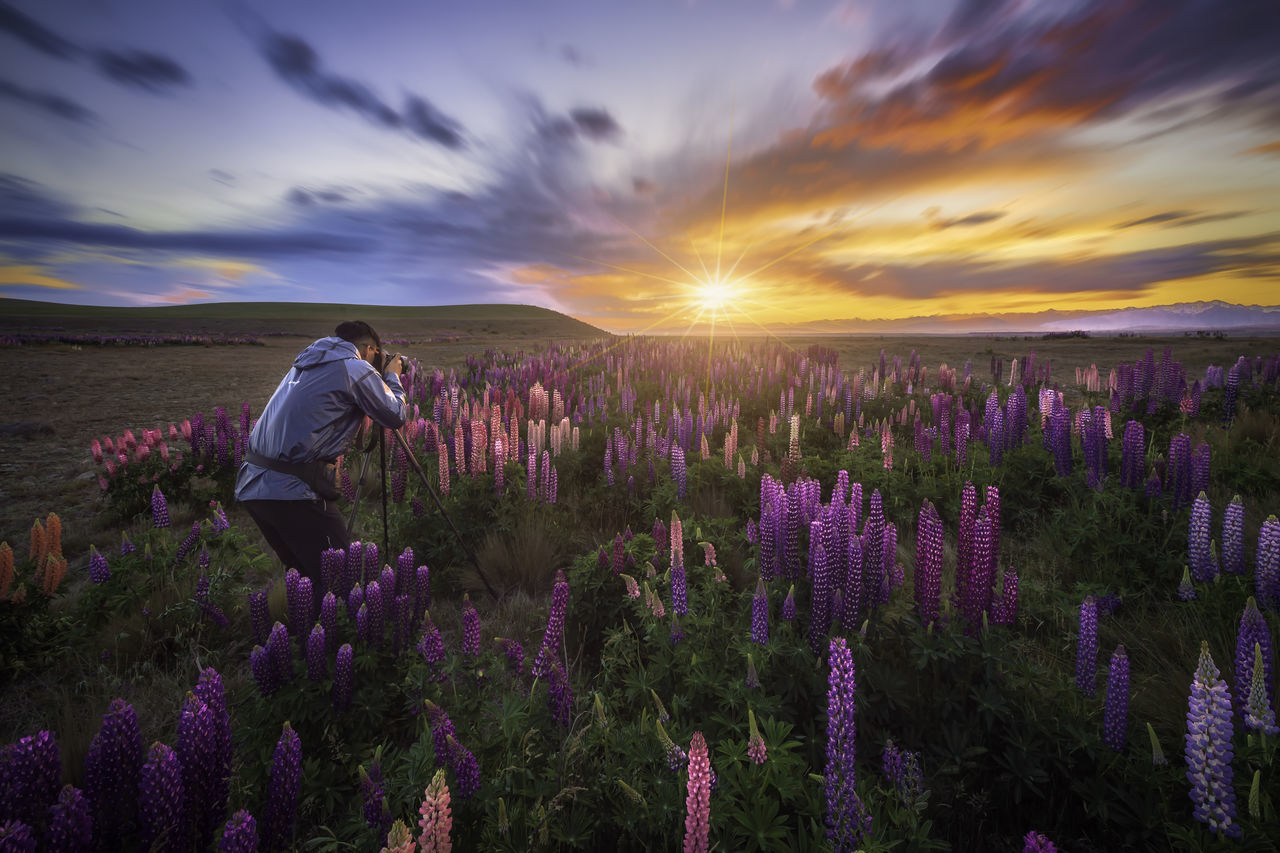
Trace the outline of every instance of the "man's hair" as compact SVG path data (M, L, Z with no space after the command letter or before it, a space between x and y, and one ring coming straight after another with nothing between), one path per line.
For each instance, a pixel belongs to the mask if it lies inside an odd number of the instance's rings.
M339 323L334 330L333 335L356 345L367 342L371 342L381 351L381 341L379 335L366 321L351 320Z

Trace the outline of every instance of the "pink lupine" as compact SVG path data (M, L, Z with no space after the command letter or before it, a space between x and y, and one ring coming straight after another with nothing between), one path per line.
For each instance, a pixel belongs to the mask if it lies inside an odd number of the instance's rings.
M708 749L702 732L698 731L692 735L689 755L684 846L685 853L706 853L709 849L709 823L711 770Z
M423 853L450 853L452 846L450 838L452 824L450 804L450 794L443 769L438 769L424 793L424 799L419 809L420 818L418 824L421 832L418 838L419 849Z

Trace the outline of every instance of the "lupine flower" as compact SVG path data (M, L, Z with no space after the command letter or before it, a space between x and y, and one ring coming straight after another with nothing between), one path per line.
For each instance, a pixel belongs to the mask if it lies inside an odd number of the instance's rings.
M89 572L91 581L96 584L105 583L110 577L110 570L106 559L92 544L89 563Z
M1151 746L1152 754L1152 767L1166 766L1168 762L1154 729L1149 721L1146 726Z
M288 847L292 841L300 787L301 759L301 742L296 733L286 720L274 753L269 776L266 805L262 825L263 844L268 850Z
M36 838L31 827L19 820L9 819L0 824L0 848L8 853L10 850L14 853L35 853L37 846Z
M174 751L165 744L156 742L151 747L139 778L139 810L141 822L143 850L182 851L186 844L185 834L186 818L183 809L183 790L182 765Z
M154 528L167 528L170 524L170 518L165 497L157 485L155 486L152 493L151 504L153 522Z
M1194 804L1193 817L1208 825L1211 832L1232 837L1240 837L1240 827L1235 821L1235 795L1232 785L1232 712L1230 692L1213 661L1206 641L1202 643L1200 658L1191 687L1185 740L1186 774L1191 787L1190 796Z
M361 631L361 612L357 611L357 623L358 633L362 641L375 646L381 646L383 637L383 624L385 617L382 592L380 581L372 580L365 586L365 601L361 611L368 611L363 617L366 621Z
M175 565L183 562L198 542L200 535L200 525L198 521L193 521L191 529L189 533L180 543L175 552L173 562Z
M436 681L441 680L445 677L440 668L445 659L445 651L440 633L427 611L424 615L425 623L423 634L415 648L423 657L432 672L430 680Z
M450 837L452 823L450 804L450 794L443 769L438 769L424 792L424 799L419 809L420 818L418 824L421 832L417 840L421 853L450 853L452 848Z
M570 725L572 696L570 683L567 675L560 665L559 661L555 659L552 663L549 679L548 704L555 721L566 728Z
M658 694L651 687L650 694L655 706L655 710L656 716L659 722L669 722L670 718L669 714Z
M333 702L336 710L340 712L349 708L352 700L354 675L354 658L352 646L348 643L344 643L338 650L336 657L333 691Z
M935 623L939 617L939 599L941 583L943 540L943 525L933 504L925 499L919 513L916 549L916 565L914 578L915 600L918 618L926 627Z
M687 764L688 756L670 737L662 723L661 719L656 719L655 726L658 740L663 749L670 772L677 772Z
M463 654L476 658L480 652L480 627L478 614L468 595L464 594L464 599L462 615L463 627Z
M1263 523L1259 532L1256 556L1255 583L1257 601L1264 607L1271 609L1280 609L1280 523L1275 515L1271 515Z
M496 641L503 650L507 661L513 672L518 676L523 675L523 671L524 653L522 645L516 640L505 638L496 638Z
M1096 690L1096 678L1098 645L1097 630L1097 606L1095 597L1089 594L1080 607L1077 643L1076 674L1075 685L1085 696L1094 697Z
M673 645L678 645L684 638L684 633L679 621L679 614L673 611L670 634L670 639Z
M1196 600L1197 596L1191 577L1189 566L1184 566L1184 570L1182 578L1177 589L1177 594L1180 599L1184 601Z
M1115 752L1123 752L1127 742L1127 731L1129 688L1129 662L1123 645L1118 645L1110 660L1103 725L1102 741Z
M767 759L767 747L758 729L753 710L748 708L749 726L748 756L756 765L763 764Z
M698 730L692 736L689 754L684 845L684 853L707 853L709 846L710 779L711 771L707 744L702 733Z
M324 627L318 623L312 629L307 639L306 660L307 673L309 681L318 682L323 681L327 675L326 646L326 633Z
M564 620L569 601L569 586L567 581L560 581L555 584L547 623L542 642L531 671L534 678L542 678L549 674L551 662L558 657L562 641Z
M827 713L827 740L825 774L826 819L827 835L837 853L852 853L871 829L871 816L856 792L855 756L856 752L855 735L856 687L854 662L844 637L831 638L829 645L829 683Z
M90 803L80 790L69 784L64 786L56 803L52 805L47 837L49 853L76 853L90 848L93 841L93 825Z
M213 787L218 778L219 750L214 713L204 701L193 693L189 693L184 703L179 717L175 750L181 768L183 799L186 820L200 832L207 832L209 836L196 839L203 850L212 839L212 833L220 816L215 817L208 812L214 807Z
M257 853L259 840L256 821L247 810L242 809L237 811L227 820L218 849L219 853Z
M754 662L752 654L748 653L747 671L745 679L745 683L748 689L758 689L761 685Z
M193 691L194 696L204 703L210 714L211 727L208 772L209 776L206 788L206 808L202 811L209 823L196 825L201 838L208 838L212 828L223 819L227 805L232 758L230 719L221 677L213 667L206 667L201 673Z
M266 644L270 629L270 621L267 588L251 592L249 597L251 626L255 643L262 646Z
M135 711L132 706L117 697L103 716L102 727L91 743L85 761L85 793L93 808L94 831L100 840L110 842L117 840L132 827L137 812L138 796L137 782L143 759L143 747Z
M473 753L461 744L454 735L448 735L447 741L450 763L458 782L458 794L461 799L468 799L478 791L481 783L479 765Z
M1057 853L1057 848L1050 839L1037 831L1033 830L1027 833L1023 840L1024 842L1023 853Z
M6 816L14 818L32 826L42 824L47 806L55 799L60 786L61 768L60 752L52 732L43 729L37 735L24 737L0 753L0 768L6 777L0 785L0 808L7 812Z
M290 647L288 630L281 622L274 622L266 646L266 654L272 670L277 680L277 686L291 682L294 676L292 653Z
M782 618L789 622L794 621L796 615L795 602L795 587L792 583L784 601L781 612Z
M1244 509L1239 494L1235 496L1224 512L1222 527L1222 569L1225 573L1241 575L1245 573L1245 566L1243 536Z
M923 795L923 777L917 753L899 749L892 739L887 739L882 758L882 772L887 782L897 796L900 805L911 811L915 810Z
M1245 713L1246 728L1268 735L1274 735L1280 732L1276 724L1276 715L1268 691L1269 685L1266 680L1262 648L1260 643L1254 642L1254 659L1251 679Z
M624 572L621 576L625 584L628 597L634 599L639 598L640 594L639 586L634 577Z
M670 569L672 608L675 615L687 615L688 611L687 586L686 575L682 557L678 554Z
M321 604L319 622L326 639L326 653L332 652L336 646L338 635L338 626L337 599L333 592L326 592Z
M357 768L363 801L363 815L368 826L376 830L381 834L387 830L387 826L390 822L390 815L387 809L385 782L378 757L374 757L368 770L362 765Z
M441 767L448 765L450 758L448 746L448 739L456 733L454 725L445 710L429 700L423 700L427 713L428 725L431 731L436 762Z
M352 586L346 597L347 615L348 619L354 621L360 609L365 604L365 593L363 587L358 583Z
M767 645L769 638L768 609L768 599L762 580L758 579L752 603L751 632L751 640L761 645Z
M395 597L392 610L394 631L393 636L393 651L398 655L408 647L413 626L413 605L409 594L400 594Z
M1263 683L1268 686L1267 697L1270 704L1274 706L1275 700L1273 689L1273 655L1271 643L1271 633L1265 618L1259 610L1254 597L1249 597L1238 626L1235 666L1235 702L1237 712L1242 718L1246 711L1251 684L1254 678L1254 646L1259 646L1263 664Z
M1200 492L1193 502L1189 523L1188 541L1189 555L1189 563L1193 580L1198 583L1211 582L1218 574L1217 561L1210 548L1210 506L1204 492Z

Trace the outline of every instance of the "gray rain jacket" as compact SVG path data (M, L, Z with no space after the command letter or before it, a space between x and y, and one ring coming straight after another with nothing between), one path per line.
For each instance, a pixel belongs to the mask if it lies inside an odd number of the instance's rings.
M398 376L390 372L381 378L373 366L359 357L355 344L333 336L319 339L299 353L250 433L249 449L268 458L293 463L333 460L343 453L366 414L379 425L397 430L407 418L406 395ZM238 472L235 494L236 500L317 500L314 490L296 476L245 462Z

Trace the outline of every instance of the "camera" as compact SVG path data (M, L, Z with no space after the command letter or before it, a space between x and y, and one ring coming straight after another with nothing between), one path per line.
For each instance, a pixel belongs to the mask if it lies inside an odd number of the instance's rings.
M395 359L399 357L399 353L380 350L375 357L375 366L379 374L385 373L389 364Z

